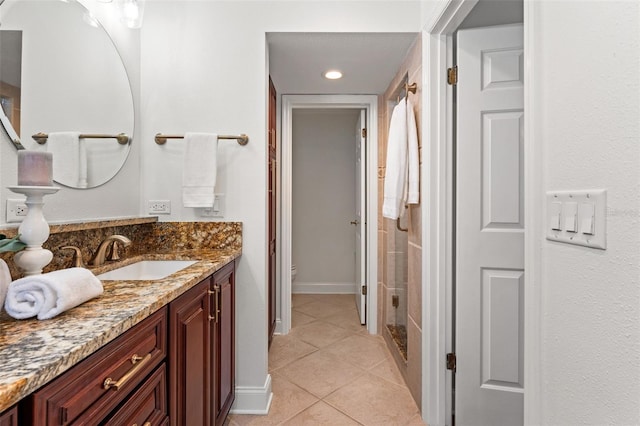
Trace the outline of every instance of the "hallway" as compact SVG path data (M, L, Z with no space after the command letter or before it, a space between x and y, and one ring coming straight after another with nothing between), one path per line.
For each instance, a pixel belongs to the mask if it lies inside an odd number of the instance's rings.
M228 424L232 426L257 425L423 425L419 412L382 338L367 334L364 326L359 324L353 295L321 295L293 294L292 331L286 336L275 336L269 354L269 371L272 377L273 398L269 414L265 416L249 415L231 415Z

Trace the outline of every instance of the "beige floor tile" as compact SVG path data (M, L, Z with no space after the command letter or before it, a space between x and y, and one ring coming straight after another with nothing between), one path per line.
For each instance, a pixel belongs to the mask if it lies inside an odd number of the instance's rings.
M394 358L389 357L384 360L368 371L382 378L401 386L407 386L402 375L395 363Z
M353 332L365 334L367 333L366 326L360 324L358 315L357 310L343 310L322 320L345 329Z
M316 299L315 295L309 294L293 294L291 295L292 303L292 308L295 308L311 302L316 301Z
M316 347L293 337L285 336L275 336L269 350L269 371L273 371L278 369L317 350Z
M358 368L341 360L333 355L321 351L317 351L312 354L298 360L279 370L288 380L315 395L321 398L351 382L364 373L364 370Z
M343 307L335 304L318 301L311 301L313 302L306 303L300 306L293 308L297 311L302 313L319 319L331 316L342 311Z
M232 415L231 420L239 426L254 425L278 425L287 420L293 417L318 401L319 399L292 383L283 376L277 373L272 374L272 388L273 396L271 406L268 415L264 416L258 415Z
M370 369L384 360L389 356L384 341L373 336L353 335L336 342L325 348L325 351L330 353L341 359L358 367L366 369Z
M406 426L427 426L427 424L423 421L421 415L419 414L417 414L409 420L405 425Z
M316 300L321 302L330 304L341 307L346 308L356 309L355 295L351 294L320 294L315 296Z
M316 318L312 317L301 312L297 311L294 309L291 311L292 315L291 321L292 323L292 328L298 327L307 324L316 320Z
M358 379L334 392L323 400L364 425L403 425L419 412L408 390L404 387L396 385L370 373L366 373Z
M318 402L286 422L282 425L295 426L325 426L329 425L336 426L348 426L352 425L356 426L360 424L334 408L322 402Z
M289 335L294 338L304 341L316 347L321 348L346 337L352 334L351 332L335 325L322 321L314 321L314 322L298 327L292 329Z

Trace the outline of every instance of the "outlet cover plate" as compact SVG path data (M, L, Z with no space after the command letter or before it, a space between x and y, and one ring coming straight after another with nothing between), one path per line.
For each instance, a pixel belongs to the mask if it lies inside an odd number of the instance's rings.
M7 199L6 210L6 222L21 222L26 217L28 210L24 199Z
M148 214L171 214L171 200L148 200Z

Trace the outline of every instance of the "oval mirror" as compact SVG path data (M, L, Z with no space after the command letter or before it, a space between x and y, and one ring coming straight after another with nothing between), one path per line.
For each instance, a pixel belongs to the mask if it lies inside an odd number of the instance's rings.
M57 183L74 188L91 188L104 184L116 175L127 159L134 127L134 113L133 98L128 77L121 58L108 34L83 6L77 2L18 0L7 0L0 3L0 98L2 105L0 120L16 149L48 150L54 153L54 179Z

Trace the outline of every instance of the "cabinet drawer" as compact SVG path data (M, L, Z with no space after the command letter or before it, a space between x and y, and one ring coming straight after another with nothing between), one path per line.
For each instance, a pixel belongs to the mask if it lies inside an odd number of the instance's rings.
M141 382L166 356L167 309L163 308L128 331L74 367L65 374L34 393L30 400L33 425L95 424L106 417L114 408L138 386Z
M110 419L104 426L154 426L168 424L166 385L166 368L164 362L157 369L144 383Z

